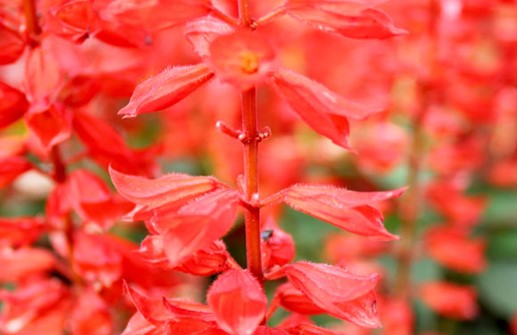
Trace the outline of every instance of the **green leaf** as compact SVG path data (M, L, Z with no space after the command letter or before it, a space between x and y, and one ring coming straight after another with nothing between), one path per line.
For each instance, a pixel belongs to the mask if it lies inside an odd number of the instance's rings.
M478 277L477 284L481 301L488 306L493 313L505 318L510 318L517 310L517 267L515 263L505 262L498 263L492 263L488 269Z

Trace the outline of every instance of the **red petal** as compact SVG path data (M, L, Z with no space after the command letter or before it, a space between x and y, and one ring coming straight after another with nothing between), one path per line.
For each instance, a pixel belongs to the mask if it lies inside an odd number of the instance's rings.
M45 229L45 222L42 218L22 217L17 218L0 218L0 247L16 247L29 245L39 238Z
M296 1L290 1L287 11L290 15L297 19L308 23L320 30L338 33L346 37L360 39L383 39L406 34L406 31L395 26L389 17L381 11L368 7L380 1L349 1L345 0L337 1Z
M0 251L0 264L2 264L2 271L0 271L0 282L17 282L34 274L40 274L51 270L54 266L56 262L53 254L47 250L36 248L23 248L15 250L4 249Z
M239 194L235 191L226 189L215 191L197 199L191 203L181 208L177 215L171 219L165 219L165 222L160 222L157 224L165 229L163 239L164 251L168 258L171 265L174 266L181 264L199 250L207 247L215 241L223 237L230 229L233 225L236 213L237 205L239 198ZM160 217L157 217L156 221L160 221Z
M163 302L164 305L170 313L170 317L176 319L196 319L205 323L207 323L215 321L215 317L214 315L208 306L200 303L179 299L165 299L164 297Z
M109 173L117 191L125 198L135 203L151 208L156 208L169 203L184 199L192 199L201 195L215 190L224 185L214 178L201 176L195 177L184 174L168 174L153 180L146 178L137 176L127 175L110 168Z
M175 268L175 270L201 276L206 276L216 274L222 272L227 269L227 264L228 254L224 242L219 240L214 242L207 247L199 250L196 252L180 266Z
M242 31L238 31L233 33L221 36L215 39L210 45L210 61L217 74L218 78L236 86L241 90L245 90L262 83L266 81L270 73L276 68L275 63L275 59L276 55L268 40L257 32Z
M148 79L136 87L128 105L118 112L125 117L134 117L141 113L156 112L171 106L183 99L212 78L213 74L206 64L202 64L187 66L179 66L166 69L157 75Z
M262 321L266 311L267 299L257 279L246 270L229 270L217 278L209 289L207 296L208 303L216 315L216 320L220 328L233 335L249 335L253 334L258 326Z
M57 91L62 83L64 76L63 76L57 60L48 50L41 47L38 47L31 50L26 60L26 67L25 78L26 92L29 100L36 101L41 101L58 93Z
M28 126L31 131L36 137L45 150L49 151L54 146L68 139L71 135L71 119L72 115L60 105L54 104L50 105L44 104L33 104L25 115L25 119Z
M283 190L281 196L282 200L295 209L327 222L345 230L359 235L376 238L382 240L393 240L398 238L387 231L383 225L383 218L381 213L375 208L369 205L376 202L386 200L401 195L405 188L384 192L356 192L330 186L312 185L295 185Z
M301 118L315 131L329 138L335 143L345 148L349 148L348 140L349 130L349 125L348 118L357 119L362 119L377 111L368 109L358 104L348 101L342 97L334 93L322 85L294 72L283 69L277 72L273 77L273 81L276 91Z
M0 81L0 129L8 126L12 123L16 121L23 116L28 107L28 104L24 94L18 90Z
M103 14L109 17L114 17L117 21L132 25L140 25L151 31L164 29L178 24L207 14L210 10L210 1L204 0L162 0L158 1L152 0L137 1L119 0L114 0L103 10Z
M259 326L255 332L254 335L289 335L289 333L288 333L284 330L276 328L271 328L264 326Z
M320 327L313 324L307 323L300 323L300 324L286 328L285 329L289 334L296 335L346 335L346 333L339 331L337 331Z
M109 287L121 277L123 262L121 253L117 250L108 244L99 236L88 234L82 232L75 235L73 252L74 262L73 266L75 271L84 278L87 282L95 284L101 284L106 287Z
M125 141L122 137L107 121L99 119L85 113L81 113L75 112L73 122L74 129L81 140L88 148L90 156L102 165L106 167L110 165L118 171L128 173L148 174L155 169L156 164L154 161L154 157L158 150L153 147L142 151L134 150L127 146Z
M148 321L153 324L158 324L163 323L171 319L172 315L169 311L165 306L162 299L154 298L150 298L143 294L135 290L124 282L124 287L125 289L139 313Z
M157 326L149 322L137 311L130 319L127 324L126 328L124 330L121 335L157 335L163 333L161 329L157 329Z
M15 156L13 157L0 158L0 188L5 186L9 184L20 175L25 172L31 169L32 167L29 161L23 157Z
M197 54L202 57L208 57L210 53L209 50L210 45L214 39L220 36L231 33L234 29L230 25L211 16L207 16L188 23L185 28L185 36L192 45Z
M86 291L81 293L77 301L71 314L70 327L74 335L96 335L113 334L113 325L112 314L104 300L96 293L91 289L87 289Z
M98 21L99 20L98 15L93 8L93 2L90 0L72 0L50 8L49 9L45 18L45 29L60 36L67 38L75 42L82 42L90 35L95 34Z
M375 292L371 291L363 296L350 301L333 303L331 307L330 303L325 310L321 308L314 303L305 295L300 291L296 289L289 283L281 286L277 292L278 298L282 307L297 313L310 315L326 313L333 316L353 323L363 327L372 328L377 328L381 326L376 307L377 301Z
M6 26L0 22L0 65L12 63L16 61L20 57L23 52L25 48L26 44L25 40L22 34L17 31Z

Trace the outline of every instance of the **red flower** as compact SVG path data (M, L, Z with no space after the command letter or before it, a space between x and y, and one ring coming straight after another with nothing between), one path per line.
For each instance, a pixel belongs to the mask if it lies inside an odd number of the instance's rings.
M443 282L430 282L422 285L420 289L420 297L427 305L437 313L449 317L459 319L465 319L469 320L475 318L478 313L478 308L476 302L476 292L474 288L469 286L464 286Z

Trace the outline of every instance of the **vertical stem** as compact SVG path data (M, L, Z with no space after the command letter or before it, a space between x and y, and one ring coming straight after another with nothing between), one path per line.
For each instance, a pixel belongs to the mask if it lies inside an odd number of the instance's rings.
M242 93L242 126L245 137L244 142L244 167L246 200L250 202L259 191L258 174L258 145L260 141L258 126L258 118L256 104L256 88L252 88ZM260 282L264 281L262 269L261 255L260 222L260 207L250 206L245 211L246 248L247 258L247 266L250 271ZM249 0L238 0L240 25L248 29L252 29L252 21L250 11L250 5Z
M26 21L27 28L27 32L32 42L33 43L37 43L35 37L41 33L41 29L38 23L38 16L37 14L35 0L23 0L23 8Z
M432 101L433 89L432 81L435 70L437 55L436 32L440 7L438 0L432 0L429 4L429 14L430 14L427 33L431 43L429 52L431 56L430 68L431 78L423 79L419 80L420 107L412 121L413 133L410 149L408 166L409 166L408 178L407 183L410 187L401 205L401 236L400 247L398 255L398 268L395 286L395 296L409 302L412 292L411 270L416 242L416 231L421 209L422 201L422 193L420 181L422 166L422 161L424 154L424 127L423 122Z
M252 23L250 12L250 7L249 0L239 0L239 16L241 25L250 28Z
M254 195L259 193L258 180L258 147L259 141L258 120L256 106L256 89L253 88L242 93L242 121L243 131L246 137L244 144L244 171L246 186L246 200L251 201ZM246 243L247 263L249 270L261 281L263 280L260 244L260 208L251 206L245 210Z
M401 298L406 301L410 298L412 289L411 276L411 269L416 241L416 229L419 217L421 202L421 193L420 176L422 167L421 163L423 156L424 147L423 142L423 121L427 107L427 103L425 97L423 97L423 103L413 121L413 133L409 156L409 169L407 183L410 187L401 204L401 236L399 253L398 254L398 268L395 286L395 296Z

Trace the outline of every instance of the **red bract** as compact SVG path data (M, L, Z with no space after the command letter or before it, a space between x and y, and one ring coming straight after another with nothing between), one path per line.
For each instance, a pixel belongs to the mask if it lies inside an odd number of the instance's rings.
M155 112L164 109L173 105L187 96L208 81L214 76L206 64L199 64L188 66L179 66L166 69L159 74L147 80L138 86L135 90L128 105L118 112L124 117L134 117L142 113Z
M166 204L185 199L189 200L214 190L224 185L212 177L195 177L184 174L175 173L166 175L154 180L148 179L143 177L127 175L110 168L110 176L118 192L127 199L148 209L157 208Z
M322 85L294 72L286 70L279 70L273 77L272 81L276 91L301 118L313 129L317 132L329 138L335 143L345 148L349 148L348 140L349 128L349 123L348 118L357 119L363 119L376 111L346 100L326 88Z
M233 225L235 216L238 199L238 193L232 190L220 190L209 193L182 207L174 217L170 218L156 218L156 227L162 235L163 233L164 251L168 258L170 264L174 266L179 264L189 258L194 252L207 247L215 241L223 237L230 229Z
M326 313L333 316L353 323L363 327L372 328L377 328L381 326L377 313L377 299L376 294L372 291L363 296L349 301L333 303L333 307L324 309L319 306L300 291L296 289L289 283L280 287L277 291L275 298L279 300L280 305L285 308L296 313L312 315Z
M267 299L258 281L248 271L242 270L229 270L217 278L210 288L207 294L207 300L216 317L216 321L220 328L233 335L252 335L264 317L266 310Z
M377 315L376 302L376 297L373 291L380 278L379 275L375 274L364 276L354 274L343 268L322 264L311 263L304 261L286 265L278 272L287 277L292 286L298 290L310 301L328 314L347 320L365 327L374 328L380 327L380 323ZM305 311L309 305L305 304ZM299 297L300 301L304 299Z
M370 205L377 202L400 196L405 189L399 189L391 191L381 192L356 192L336 187L315 185L294 185L280 192L278 196L280 199L295 209L325 221L347 231L357 234L381 240L393 240L398 238L394 235L390 234L383 225L383 218L381 212Z

